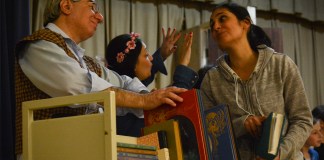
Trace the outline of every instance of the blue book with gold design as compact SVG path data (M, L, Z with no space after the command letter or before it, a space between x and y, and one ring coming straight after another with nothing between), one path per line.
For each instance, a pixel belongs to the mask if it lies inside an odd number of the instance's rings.
M236 160L240 159L238 152L236 148L235 137L230 116L229 110L227 105L218 105L214 107L205 111L204 112L204 125L206 133L206 137L207 148L210 160Z

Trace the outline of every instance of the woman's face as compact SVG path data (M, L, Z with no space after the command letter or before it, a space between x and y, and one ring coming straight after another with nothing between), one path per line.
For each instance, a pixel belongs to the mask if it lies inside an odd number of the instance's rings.
M210 26L213 39L216 41L220 49L225 50L230 47L234 45L236 43L240 43L243 38L247 39L247 34L248 28L250 25L250 21L246 20L239 21L235 15L227 9L225 8L220 8L215 10L214 10L210 18Z
M310 146L319 147L321 144L322 136L323 136L320 131L321 131L320 122L318 121L317 123L313 125L313 129L312 129L311 133L306 142L307 145Z
M324 122L321 118L320 123L321 130L322 136L322 142L324 145Z
M141 51L141 53L139 54L137 62L135 66L135 76L141 80L141 81L146 79L150 77L151 75L151 71L152 65L151 60L152 62L153 58L147 51L145 45L143 45Z

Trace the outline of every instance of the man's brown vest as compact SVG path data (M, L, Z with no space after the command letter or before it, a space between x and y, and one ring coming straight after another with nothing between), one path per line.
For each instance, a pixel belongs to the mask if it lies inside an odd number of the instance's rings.
M15 83L16 105L16 154L22 154L22 102L27 101L41 99L50 98L50 96L38 89L26 76L23 72L18 62L19 53L25 44L34 41L41 40L45 40L56 44L64 50L68 56L74 59L81 65L80 63L74 55L68 48L62 36L48 29L42 29L25 38L17 44L16 49L15 72ZM53 116L64 115L79 115L85 113L85 108L77 108L62 107L58 108L39 110L34 112L34 120L53 118ZM101 70L99 65L91 58L85 55L83 58L89 69L94 72L99 76L101 76Z

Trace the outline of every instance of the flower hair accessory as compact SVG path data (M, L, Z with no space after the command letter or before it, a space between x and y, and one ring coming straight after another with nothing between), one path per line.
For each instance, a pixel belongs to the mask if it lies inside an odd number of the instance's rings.
M116 57L118 63L122 63L123 62L125 57L126 57L126 53L127 55L130 51L131 50L135 49L136 45L136 41L135 43L136 38L138 38L140 34L133 32L130 33L131 40L130 40L126 42L126 46L127 46L123 52L119 52Z

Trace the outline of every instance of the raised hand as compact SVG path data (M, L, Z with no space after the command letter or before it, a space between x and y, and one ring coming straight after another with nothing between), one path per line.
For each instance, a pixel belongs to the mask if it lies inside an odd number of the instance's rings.
M163 40L161 48L161 55L164 61L167 57L168 57L173 53L174 53L177 47L175 44L177 42L181 35L180 33L176 33L176 29L170 30L172 29L168 28L167 33L166 35L165 32L164 28L162 28L163 38Z
M191 55L191 48L192 44L193 32L188 33L190 34L185 34L184 39L184 41L182 45L178 54L179 54L179 61L178 59L179 64L186 66L190 63Z

